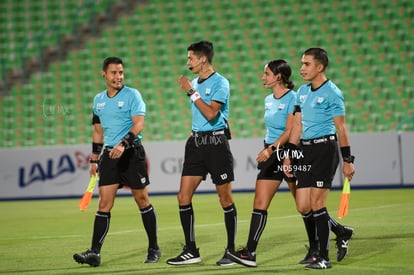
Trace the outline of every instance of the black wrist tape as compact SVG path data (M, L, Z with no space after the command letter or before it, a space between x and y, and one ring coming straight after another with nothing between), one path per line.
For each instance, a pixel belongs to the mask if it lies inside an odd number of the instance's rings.
M293 115L298 112L299 114L301 111L301 107L299 105L295 105L294 108Z
M103 148L103 144L102 143L98 143L92 142L92 153L94 154L98 154L98 156L101 152Z
M126 149L130 147L133 143L135 139L135 135L131 132L128 132L121 141L121 143Z
M348 157L352 156L351 155L351 151L350 146L343 146L345 147L340 147L342 156L343 158Z

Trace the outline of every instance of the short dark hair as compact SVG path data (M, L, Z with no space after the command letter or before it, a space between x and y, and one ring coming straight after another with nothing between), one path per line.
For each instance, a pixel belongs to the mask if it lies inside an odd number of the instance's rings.
M283 82L286 86L287 88L292 89L294 88L294 84L292 80L290 79L292 72L290 65L284 60L282 59L276 59L278 60L273 60L267 63L268 68L272 71L274 75L280 73Z
M304 53L304 55L309 55L313 56L313 58L317 60L324 66L324 71L328 66L329 62L327 53L324 49L320 48L308 48Z
M212 64L212 62L214 55L213 43L209 41L202 40L202 41L197 42L190 45L187 49L189 51L193 51L198 57L202 56L206 56L209 63Z
M103 62L102 69L104 71L106 71L110 63L111 64L119 64L123 65L123 62L121 58L115 57L108 57L106 58L105 58Z

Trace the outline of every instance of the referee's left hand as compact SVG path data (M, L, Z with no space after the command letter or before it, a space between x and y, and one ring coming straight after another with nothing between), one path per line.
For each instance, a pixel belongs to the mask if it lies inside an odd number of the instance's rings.
M348 178L349 180L350 181L351 181L353 176L355 173L355 168L353 163L344 162L343 165L343 172L344 176Z
M110 151L109 156L112 159L116 159L120 158L125 150L125 147L120 143L115 146L114 146L112 150Z
M271 154L272 153L270 153L268 148L266 148L264 149L258 153L257 158L256 156L256 161L260 163L263 162L267 161L269 158Z

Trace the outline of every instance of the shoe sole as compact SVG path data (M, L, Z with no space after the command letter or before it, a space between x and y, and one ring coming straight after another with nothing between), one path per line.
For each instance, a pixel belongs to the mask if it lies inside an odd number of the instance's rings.
M298 263L299 264L303 264L301 265L309 264L313 263L313 260L305 260L307 261L303 260Z
M300 264L310 264L314 262L317 258L318 257L314 256L311 258L306 258L302 260L299 262L297 263Z
M240 258L230 253L227 253L228 256L235 262L239 264L243 265L247 267L257 267L257 266L256 262L251 261L243 259Z
M89 262L85 261L83 257L80 256L75 254L74 256L73 254L73 258L77 263L82 264L88 264L93 267L96 267L100 265L101 264L94 261L95 262Z
M319 262L315 262L306 266L305 267L306 270L315 270L330 269L332 266L330 262L324 262L326 263Z
M201 258L199 257L197 258L193 258L188 260L177 262L167 261L167 264L174 265L180 265L193 264L201 262Z
M157 263L161 257L161 254L156 254L154 258L157 258L152 260L151 260L147 258L144 262L145 263Z
M320 270L329 269L333 266L329 266L328 268L328 266L324 268L320 267L305 267L306 270Z
M226 264L220 263L217 262L216 265L219 266L231 266L237 264L237 263L233 261L234 262L228 263L224 263Z

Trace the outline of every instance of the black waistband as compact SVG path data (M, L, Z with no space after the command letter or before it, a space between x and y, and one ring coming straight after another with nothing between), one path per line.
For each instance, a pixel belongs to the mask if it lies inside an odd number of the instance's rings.
M337 136L334 134L332 135L328 135L316 138L315 139L301 140L301 144L306 146L307 145L312 145L326 142L331 141L335 141L337 140Z
M135 148L139 146L141 146L141 140L135 140L131 146L130 148ZM113 146L104 146L104 151L110 152L113 148Z
M225 129L219 129L221 130L209 131L192 131L191 134L193 137L208 136L224 135L225 133Z

